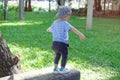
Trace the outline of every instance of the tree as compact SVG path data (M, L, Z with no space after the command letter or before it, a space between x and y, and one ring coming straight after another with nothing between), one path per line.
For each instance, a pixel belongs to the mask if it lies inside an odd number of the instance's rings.
M106 11L105 3L106 5L106 0L104 0L104 16L105 14L105 9Z
M0 20L4 19L4 7L3 3L4 5L3 1L4 0L0 1L2 4L0 4Z
M3 38L0 32L0 77L2 77L10 75L21 72L20 60L18 56L13 55L10 50L6 43L6 42Z
M31 0L25 0L25 11L32 11L31 4Z
M28 0L28 6L27 11L32 11L31 4L31 0Z
M24 19L24 0L19 0L19 10L18 15L19 13L19 19L22 20Z
M7 20L8 18L8 0L4 0L4 20Z
M92 28L92 22L93 12L93 8L94 0L88 0L88 6L87 11L87 15L86 28L87 30L91 30Z
M27 11L27 0L25 0L25 11Z
M94 0L95 11L101 11L102 10L101 1L102 0Z
M49 0L49 13L51 10L51 0Z

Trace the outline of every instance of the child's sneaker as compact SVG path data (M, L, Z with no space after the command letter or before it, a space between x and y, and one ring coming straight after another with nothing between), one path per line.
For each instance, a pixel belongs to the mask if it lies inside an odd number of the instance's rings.
M59 69L58 68L54 68L53 73L59 73Z
M60 72L59 70L60 74L64 74L69 73L69 70L66 68L60 68Z

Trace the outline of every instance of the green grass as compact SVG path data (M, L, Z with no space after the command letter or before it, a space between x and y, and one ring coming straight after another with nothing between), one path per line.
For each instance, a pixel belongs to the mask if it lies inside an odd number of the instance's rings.
M81 80L119 80L120 78L120 20L118 19L93 18L93 29L90 31L85 30L86 18L82 17L78 17L72 16L69 22L79 30L85 34L87 39L83 42L80 41L78 37L74 33L70 32L70 36L69 45L70 43L69 52L69 56L67 65L71 66L71 67L75 68L81 72ZM52 12L50 13L25 13L25 20L21 21L17 20L14 20L12 14L9 14L10 16L8 21L2 21L2 23L0 23L0 30L13 54L20 54L21 56L21 62L22 68L24 71L28 71L32 70L39 69L46 67L53 66L54 53L51 49L52 40L52 36L51 33L47 33L46 30L51 24L55 19L54 15L56 14Z

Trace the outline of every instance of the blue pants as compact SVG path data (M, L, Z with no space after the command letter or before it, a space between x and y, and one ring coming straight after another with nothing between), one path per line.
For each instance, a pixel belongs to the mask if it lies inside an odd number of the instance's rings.
M56 54L54 61L54 64L58 64L61 56L62 56L61 67L65 67L67 61L68 53L68 49L69 45L61 42L54 41L52 47L52 48Z

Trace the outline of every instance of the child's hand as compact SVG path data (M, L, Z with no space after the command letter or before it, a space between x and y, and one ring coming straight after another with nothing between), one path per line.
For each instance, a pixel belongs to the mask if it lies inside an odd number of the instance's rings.
M79 36L81 41L84 41L86 37L83 35L81 35Z
M50 32L50 28L49 28L45 31Z
M85 40L85 38L84 34L79 31L74 27L72 27L71 30L80 37L80 40L83 41Z

